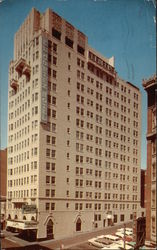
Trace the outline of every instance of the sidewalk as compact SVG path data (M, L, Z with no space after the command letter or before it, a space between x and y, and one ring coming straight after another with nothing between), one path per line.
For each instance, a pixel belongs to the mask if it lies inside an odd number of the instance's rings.
M53 249L57 250L61 249L61 246L64 246L63 250L64 249L71 248L76 246L82 243L84 243L88 241L88 239L104 234L110 234L116 232L117 229L123 227L124 225L124 223L114 226L110 227L108 227L90 232L84 233L79 233L79 234L68 238L55 240L51 240L38 243L41 245L39 246L45 246L51 249ZM125 223L127 227L132 227L132 222L127 222L129 223ZM75 247L74 249L76 249Z
M123 227L124 225L124 223L121 223L121 224L104 228L105 229L98 229L91 232L81 233L79 233L76 235L66 238L55 239L43 241L29 242L17 237L16 236L16 235L11 233L7 231L5 231L6 239L10 241L19 245L19 247L23 247L30 246L32 245L32 250L33 250L33 245L37 245L40 247L38 248L42 250L42 246L51 249L55 250L66 249L70 248L74 250L78 249L76 247L76 246L82 244L87 243L88 239L101 235L114 233L119 228ZM133 223L131 222L127 222L129 223L125 223L127 227L132 227Z

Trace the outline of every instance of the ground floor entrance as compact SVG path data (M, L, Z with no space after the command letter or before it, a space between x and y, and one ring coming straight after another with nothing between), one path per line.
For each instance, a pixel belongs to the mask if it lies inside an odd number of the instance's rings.
M47 224L47 239L53 239L54 238L53 229L53 223L51 219L50 219Z

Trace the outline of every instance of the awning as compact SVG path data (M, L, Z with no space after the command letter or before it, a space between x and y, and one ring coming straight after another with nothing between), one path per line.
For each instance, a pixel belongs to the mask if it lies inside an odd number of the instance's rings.
M7 227L11 227L24 230L37 229L37 222L27 221L15 221L17 220L13 221L7 220Z

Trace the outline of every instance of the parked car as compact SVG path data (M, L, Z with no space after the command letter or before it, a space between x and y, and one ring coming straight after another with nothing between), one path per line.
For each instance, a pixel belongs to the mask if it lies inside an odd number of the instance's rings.
M88 240L88 243L94 246L99 248L103 248L104 246L104 244L97 241L97 238L92 238Z
M102 250L119 250L120 249L119 245L118 245L114 243L111 244L111 245L103 247Z

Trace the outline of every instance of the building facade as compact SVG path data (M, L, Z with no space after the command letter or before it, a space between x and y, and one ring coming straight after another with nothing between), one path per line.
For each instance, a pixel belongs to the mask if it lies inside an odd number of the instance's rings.
M1 222L1 226L0 228L3 229L5 228L6 220L6 202L7 186L7 149L2 149L4 150L0 150L0 214Z
M156 154L157 132L156 121L157 117L156 115L157 109L156 111L157 103L157 80L156 76L154 76L148 79L144 80L143 81L143 86L147 93L148 106L147 109L147 162L146 177L145 182L146 180L145 195L146 219L146 240L151 241L151 242L156 244L156 190Z
M114 65L114 58L105 58L89 46L87 36L50 9L43 14L33 8L30 13L16 34L14 41L14 59L10 62L9 83L8 136L8 182L7 227L11 229L16 228L22 230L31 230L35 232L38 238L58 238L105 227L109 225L132 220L134 212L140 213L140 169L141 161L140 157L141 137L141 94L138 88L132 84L121 79L116 72Z
M141 170L141 208L144 208L145 206L145 180L146 170L142 169Z

